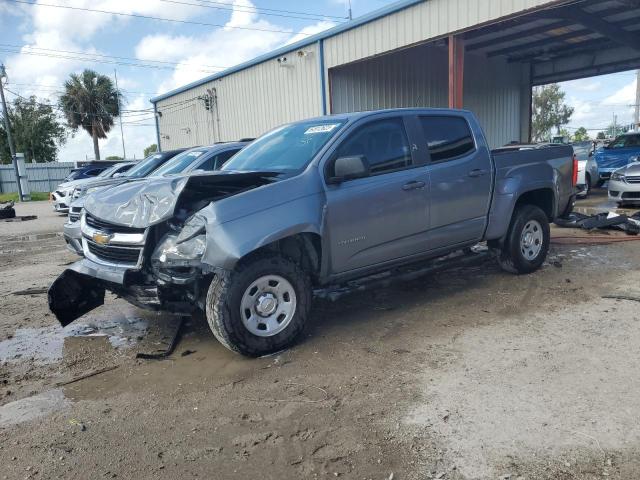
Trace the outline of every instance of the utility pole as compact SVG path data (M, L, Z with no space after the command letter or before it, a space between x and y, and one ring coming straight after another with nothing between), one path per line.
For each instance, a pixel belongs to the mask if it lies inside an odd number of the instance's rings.
M121 105L119 91L118 87L117 72L115 68L114 70L115 84L116 88L118 105L119 121L120 126L122 143L123 153L123 159L126 159L125 143L123 131Z
M638 69L636 73L636 89L635 108L634 123L636 132L640 132L640 69Z
M0 96L2 103L5 127L7 134L7 138L10 150L18 191L18 198L20 202L24 200L19 174L16 154L12 136L11 133L10 121L3 88L2 79L7 77L5 68L3 64L0 64Z
M348 0L348 18L350 22L352 19L352 11L351 0Z

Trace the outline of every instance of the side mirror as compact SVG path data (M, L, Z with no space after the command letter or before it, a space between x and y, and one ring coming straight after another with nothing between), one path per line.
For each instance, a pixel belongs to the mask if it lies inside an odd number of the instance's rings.
M367 177L370 175L370 167L365 155L359 155L355 156L338 157L333 163L333 174L327 179L328 183L335 184L348 180Z

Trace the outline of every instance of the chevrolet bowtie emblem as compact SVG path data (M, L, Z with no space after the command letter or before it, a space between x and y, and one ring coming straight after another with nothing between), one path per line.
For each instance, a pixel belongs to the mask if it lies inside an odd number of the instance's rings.
M111 235L100 232L95 232L92 237L94 242L101 245L107 245L111 239Z

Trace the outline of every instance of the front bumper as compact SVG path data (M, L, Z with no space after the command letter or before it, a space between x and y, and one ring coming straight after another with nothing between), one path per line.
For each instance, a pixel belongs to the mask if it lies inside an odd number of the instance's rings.
M640 203L640 183L635 184L614 180L610 180L608 186L608 196L611 201L622 203Z
M80 225L79 221L74 222L68 221L63 225L63 235L65 240L67 244L67 248L74 253L80 256L84 256L82 244L82 237Z

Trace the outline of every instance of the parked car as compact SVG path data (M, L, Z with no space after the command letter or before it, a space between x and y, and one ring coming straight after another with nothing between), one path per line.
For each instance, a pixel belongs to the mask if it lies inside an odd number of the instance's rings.
M178 149L176 150L167 151L152 154L143 160L139 162L123 175L121 176L109 178L97 178L93 181L80 184L74 188L71 199L67 221L63 227L63 235L67 244L67 248L78 255L83 255L79 220L84 204L84 196L100 189L138 179L143 178L150 174L176 155L187 149Z
M75 188L86 183L92 182L98 179L108 179L125 172L134 166L136 162L121 162L105 169L95 176L84 177L61 183L52 194L53 206L55 211L61 213L68 213L70 204L72 200L72 194Z
M79 180L87 178L93 178L97 176L105 170L111 167L118 162L113 162L101 161L99 162L93 162L87 165L72 169L69 175L65 178L63 182L69 182L75 180Z
M634 132L632 133L626 133L617 137L608 144L597 150L593 153L598 166L599 176L599 186L608 180L612 172L621 168L634 161L640 154L640 133Z
M580 190L578 196L587 198L592 188L595 187L599 180L598 173L598 166L592 154L593 143L589 140L584 142L577 142L572 144L574 155L576 155L578 162L578 176L577 183Z
M207 171L219 168L232 156L245 146L248 142L229 142L206 147L197 147L187 150L176 150L162 154L156 154L141 162L123 177L93 182L78 186L74 191L68 219L63 228L63 234L68 248L80 256L84 255L79 219L84 207L85 195L90 194L99 194L104 190L125 183L143 179L148 176L163 176L185 174L196 170Z
M622 168L617 170L612 173L608 184L608 195L610 200L614 201L620 206L633 203L640 203L640 157L634 157L633 162Z
M81 225L86 257L69 267L50 287L48 296L50 309L64 326L104 302L105 289L135 304L153 309L185 313L202 309L215 336L228 348L251 357L287 349L303 331L310 312L313 294L347 288L380 276L411 275L435 260L462 251L484 240L495 252L502 268L513 273L535 272L544 263L550 243L549 222L572 209L578 167L570 146L509 146L491 152L476 118L471 112L441 109L396 109L321 117L281 126L254 141L216 172L166 178L153 177L140 183L121 185L87 197Z

